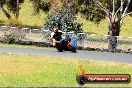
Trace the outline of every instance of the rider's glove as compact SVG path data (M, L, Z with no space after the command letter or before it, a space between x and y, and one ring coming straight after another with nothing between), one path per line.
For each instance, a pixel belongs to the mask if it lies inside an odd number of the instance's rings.
M54 38L52 44L54 47L56 44L56 40Z

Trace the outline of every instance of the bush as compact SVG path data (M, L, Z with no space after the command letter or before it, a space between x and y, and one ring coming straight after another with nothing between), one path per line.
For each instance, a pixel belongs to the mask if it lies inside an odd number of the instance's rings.
M61 30L67 32L71 31L75 31L76 33L81 32L82 32L82 26L81 28L82 24L80 24L76 22L75 23L76 15L76 9L71 6L65 5L63 5L60 10L55 13L53 13L48 16L46 20L46 23L44 24L44 28L42 29L47 30L52 30L53 27L56 26Z
M16 36L9 34L10 35L5 35L2 41L4 43L11 44L15 43L16 37Z
M17 27L15 29L11 29L7 31L5 31L5 33L1 39L1 41L0 42L10 44L14 43L19 40L25 37L25 35L24 31Z

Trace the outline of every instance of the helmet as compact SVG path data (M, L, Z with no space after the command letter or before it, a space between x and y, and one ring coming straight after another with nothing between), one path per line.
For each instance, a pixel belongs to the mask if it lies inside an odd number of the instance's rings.
M53 32L55 33L58 32L58 28L56 27L57 28L53 28Z

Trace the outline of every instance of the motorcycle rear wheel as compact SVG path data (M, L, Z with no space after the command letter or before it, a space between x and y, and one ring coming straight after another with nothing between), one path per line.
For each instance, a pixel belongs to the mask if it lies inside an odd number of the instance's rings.
M72 46L71 51L74 53L76 53L76 48L73 48Z
M59 52L63 52L63 50L61 46L58 46L57 49Z

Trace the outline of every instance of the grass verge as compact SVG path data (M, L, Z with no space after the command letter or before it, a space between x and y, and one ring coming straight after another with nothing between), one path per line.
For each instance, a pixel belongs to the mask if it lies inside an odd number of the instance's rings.
M89 60L84 60L68 58L62 58L46 56L36 56L24 55L6 54L0 54L0 86L9 86L13 87L18 86L79 86L76 82L76 75L78 72L78 67L81 63L85 69L88 74L128 74L132 75L132 69L131 71L132 66L131 64L113 63L108 62L104 62ZM107 86L122 86L120 87L127 86L132 86L132 83L128 84L88 84L84 86Z
M8 47L19 48L27 48L38 49L42 49L55 50L54 48L48 47L41 47L33 45L23 45L11 44L6 44L0 43L0 46L4 47Z

